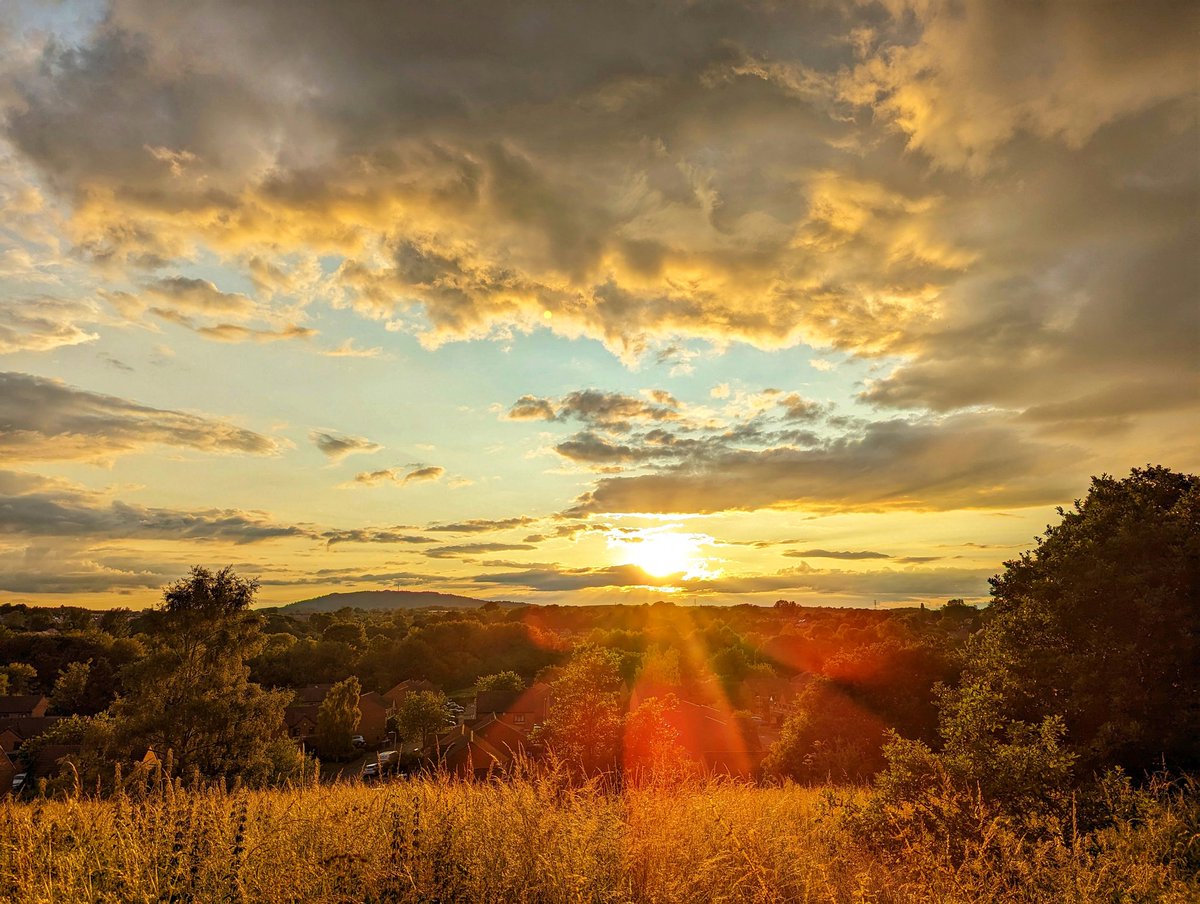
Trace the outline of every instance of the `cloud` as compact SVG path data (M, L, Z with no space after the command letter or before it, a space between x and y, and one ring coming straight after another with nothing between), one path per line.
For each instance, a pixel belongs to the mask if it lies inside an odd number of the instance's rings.
M397 526L390 528L381 528L332 529L323 531L318 535L330 547L342 543L399 544L430 544L438 542L432 538L406 533L413 528L402 526Z
M856 572L806 570L768 574L748 574L686 579L679 575L655 577L632 565L577 569L540 568L476 575L471 580L476 583L518 587L534 592L565 593L607 589L617 591L640 587L664 589L679 588L704 596L726 595L741 596L766 593L801 592L861 599L874 597L892 600L983 596L991 571L976 569L950 569L887 570Z
M141 563L129 564L111 561L102 557L98 559L75 548L41 543L33 543L24 547L13 549L0 549L0 591L9 593L58 594L97 592L128 592L162 586L178 575L178 571L164 571L158 566Z
M239 293L229 293L219 290L212 282L202 279L174 276L153 281L142 286L141 292L152 300L154 305L172 310L200 314L242 317L251 315L255 308L254 302L246 296Z
M427 549L422 551L425 556L432 558L467 558L484 553L510 551L532 550L537 547L528 543L469 543L471 544L449 545Z
M322 430L313 430L309 434L309 439L331 462L336 463L348 456L356 454L372 454L381 450L383 446L363 437L353 436Z
M788 550L782 554L787 557L802 558L825 558L851 560L880 559L887 559L892 557L888 554L870 551L834 551L822 549L810 549L806 550Z
M7 299L0 307L0 355L24 351L48 351L56 348L92 342L98 338L98 334L84 329L79 324L98 321L100 317L95 305L87 302L49 297L37 297L22 299Z
M0 372L0 453L10 461L54 460L65 459L98 460L160 444L213 452L236 452L260 455L279 453L281 444L266 436L213 418L146 406L128 400L78 389L61 382L21 373Z
M1189 4L1000 4L979 0L839 4L645 3L631 7L474 3L452 11L406 1L355 17L333 2L307 4L302 18L284 1L205 0L166 13L151 0L114 0L106 16L68 41L30 34L6 64L2 136L24 178L3 186L5 206L21 214L21 255L61 258L30 217L55 218L56 241L105 275L105 298L162 315L213 340L259 341L310 336L300 309L314 298L418 336L426 346L540 330L598 341L631 367L650 359L687 369L695 353L743 342L768 351L808 344L824 357L798 356L818 370L872 363L860 400L875 408L882 433L897 413L1028 412L1004 448L1012 452L1079 436L1111 450L1184 447L1200 409L1194 353L1200 338L1194 49L1198 12ZM677 481L700 453L681 451L688 414L669 401L598 390L560 398L530 392L509 409L510 419L578 423L582 435L561 441L560 453L589 467L678 467ZM49 310L0 321L0 342L31 349L84 340L94 330ZM245 273L259 299L225 291L180 269L211 258ZM775 460L815 461L777 428ZM789 409L795 430L823 419L805 396ZM746 470L773 457L763 448L741 450L729 463ZM47 267L20 265L24 279L45 279ZM297 296L292 307L265 306L276 294ZM639 434L672 427L657 446Z
M959 415L944 419L896 420L870 423L860 433L829 440L813 448L778 446L763 449L717 448L651 474L602 478L567 515L626 512L701 513L778 507L849 511L936 510L1030 506L1068 498L1082 461L1079 452L1031 439L1007 421L982 415Z
M463 521L428 525L425 529L431 532L473 533L479 533L506 530L535 523L538 519L527 516L520 516L506 519L474 519Z
M861 63L843 75L841 89L846 99L870 107L908 137L908 147L925 152L941 165L979 170L991 166L998 151L1023 131L1073 147L1081 147L1106 125L1169 101L1190 98L1194 91L1195 34L1200 17L1191 5L1170 3L1149 11L1118 4L1090 6L1031 5L1002 9L984 0L962 2L892 3L892 20L873 37ZM916 19L919 40L905 40Z
M506 416L512 420L538 420L557 421L576 420L587 424L621 432L629 431L633 422L676 420L680 417L678 401L664 391L656 390L646 393L654 401L648 401L624 394L588 389L573 392L559 400L523 396L514 403Z
M356 475L351 485L360 485L373 486L383 483L392 483L402 486L415 482L427 482L439 480L445 473L445 469L439 466L426 466L407 470L400 468L390 468L369 472L362 472Z
M371 358L379 357L382 353L382 347L358 348L353 338L349 338L334 348L321 351L322 355L330 357Z
M0 495L6 500L0 508L0 534L34 537L75 538L90 540L110 538L169 540L221 541L242 544L289 537L311 537L311 531L299 526L276 523L262 513L225 509L183 510L145 506L116 501L73 484L22 472L0 471Z
M259 343L296 339L308 339L317 334L316 330L292 324L276 330L259 328L252 328L234 324L221 323L216 325L196 327L189 324L189 328L206 338L229 343L239 343L249 341Z

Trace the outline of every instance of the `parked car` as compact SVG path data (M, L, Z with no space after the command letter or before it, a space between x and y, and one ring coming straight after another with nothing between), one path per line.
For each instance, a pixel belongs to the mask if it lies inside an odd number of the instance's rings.
M352 737L352 746L358 749L364 749L367 745L364 736L360 735L356 735Z
M12 781L12 791L15 793L21 790L27 778L27 773L23 773L14 774Z
M394 773L398 763L398 752L393 750L379 752L364 765L361 774L361 779L365 782L377 780L385 773Z

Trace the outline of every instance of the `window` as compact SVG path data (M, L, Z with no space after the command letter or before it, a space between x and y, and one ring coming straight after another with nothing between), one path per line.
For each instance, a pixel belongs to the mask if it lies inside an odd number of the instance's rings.
M515 723L519 724L523 724L525 721L525 713L518 713L514 715L514 719Z

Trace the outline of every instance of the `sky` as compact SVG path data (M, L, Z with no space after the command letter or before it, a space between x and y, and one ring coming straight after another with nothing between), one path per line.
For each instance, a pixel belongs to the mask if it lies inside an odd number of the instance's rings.
M884 0L877 2L242 2L238 0L18 2L0 5L0 601L102 607L151 605L194 564L260 578L260 602L275 605L336 591L395 588L544 603L654 602L897 606L986 599L989 579L1088 489L1089 477L1153 463L1193 472L1200 463L1200 5L1183 3Z

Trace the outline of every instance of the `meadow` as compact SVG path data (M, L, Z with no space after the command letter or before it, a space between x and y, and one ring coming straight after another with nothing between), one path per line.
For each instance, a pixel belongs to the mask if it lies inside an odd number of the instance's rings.
M553 773L500 781L468 783L429 778L370 786L358 782L267 790L210 788L193 791L167 780L140 793L102 799L81 795L0 803L0 900L14 902L508 902L771 902L1194 901L1200 898L1196 797L1170 787L1128 793L1104 828L1085 833L1064 830L1035 840L970 798L957 801L962 817L978 821L962 838L950 839L926 832L888 839L870 838L852 818L869 793L866 789L755 786L725 781L610 791L594 783L575 787Z

